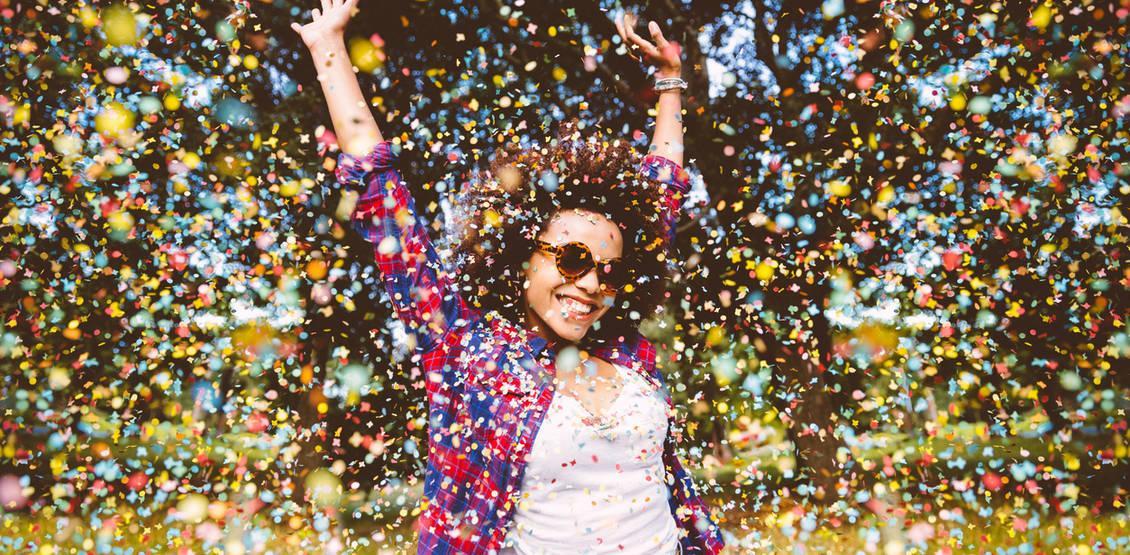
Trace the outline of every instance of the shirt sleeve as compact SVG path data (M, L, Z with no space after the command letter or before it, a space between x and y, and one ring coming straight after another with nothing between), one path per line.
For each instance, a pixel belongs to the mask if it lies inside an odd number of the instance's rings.
M360 194L351 216L352 225L373 245L375 260L397 316L416 337L418 351L427 352L439 345L448 330L469 323L474 314L458 291L454 276L446 270L416 212L414 200L396 167L397 157L390 142L380 142L368 155L357 157L343 152L339 157L335 174L341 185Z
M725 544L721 529L712 518L710 507L696 492L690 472L679 461L669 439L664 458L665 464L672 475L673 484L669 481L669 505L680 531L680 544L683 548L683 553L712 555L720 553Z
M712 516L710 507L697 492L691 474L681 461L675 446L681 435L681 421L674 418L675 408L669 394L663 393L669 410L667 432L664 442L663 462L667 475L665 482L668 486L668 502L669 508L680 530L680 542L682 553L711 555L719 553L725 545L721 529ZM662 373L655 368L656 350L646 338L639 335L634 348L638 359L665 391L668 385Z
M640 172L642 176L655 182L663 188L664 196L661 216L668 246L674 244L676 225L680 216L683 198L690 188L689 177L684 168L675 162L658 155L647 155L641 163Z

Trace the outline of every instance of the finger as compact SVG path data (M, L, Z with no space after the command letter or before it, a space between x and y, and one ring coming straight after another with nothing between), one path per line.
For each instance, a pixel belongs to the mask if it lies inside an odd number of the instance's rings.
M323 14L329 12L332 8L331 0L320 0L322 10Z
M636 40L631 38L630 32L627 19L631 16L625 16L621 20L617 22L618 31L622 40L625 49L628 56L635 60L641 59L637 52L639 48Z
M296 22L291 22L290 26L295 32L300 33L301 33L302 29L302 25Z
M651 21L648 26L650 32L653 40L658 49L662 50L662 49L666 48L669 43L664 37L658 23Z
M647 56L654 56L658 55L659 51L652 43L632 32L630 36L631 41Z
M321 17L321 13L319 9L315 8L311 10L312 19L316 20L320 18Z
M625 13L623 17L623 28L625 36L630 40L635 36L634 30L634 26L636 22L635 17L629 13Z
M625 21L625 30L628 35L628 37L631 41L642 49L646 50L650 49L654 49L653 45L645 39L639 36L634 30L634 17L632 21Z

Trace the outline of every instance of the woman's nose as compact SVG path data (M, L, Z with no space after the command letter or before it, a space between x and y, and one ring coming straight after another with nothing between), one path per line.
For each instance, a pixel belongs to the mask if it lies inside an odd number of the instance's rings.
M579 288L589 293L595 294L600 288L599 278L595 269L590 269L589 271L575 280L575 285Z

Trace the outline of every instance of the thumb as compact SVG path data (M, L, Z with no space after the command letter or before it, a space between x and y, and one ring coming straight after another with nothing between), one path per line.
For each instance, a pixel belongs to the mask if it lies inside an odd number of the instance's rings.
M301 34L302 26L296 22L292 22L289 27L295 31L296 32Z

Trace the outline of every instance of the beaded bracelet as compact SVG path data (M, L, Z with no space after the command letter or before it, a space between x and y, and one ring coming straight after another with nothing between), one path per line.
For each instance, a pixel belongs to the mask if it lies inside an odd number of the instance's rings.
M675 89L686 90L688 87L688 83L681 78L677 77L669 77L655 80L654 90L657 92L662 92Z

